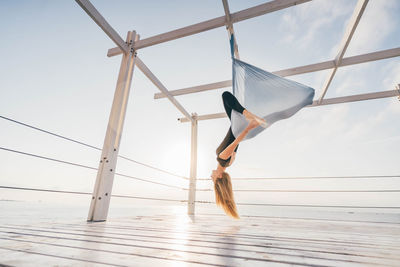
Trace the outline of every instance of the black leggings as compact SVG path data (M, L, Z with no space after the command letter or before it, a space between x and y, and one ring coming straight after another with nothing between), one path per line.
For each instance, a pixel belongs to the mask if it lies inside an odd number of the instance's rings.
M222 95L223 102L226 113L230 120L231 118L232 109L240 113L243 113L244 109L244 108L238 101L234 95L227 91L225 91Z
M227 116L231 119L231 114L233 109L234 110L240 113L243 113L244 109L244 108L238 101L234 95L227 91L225 91L222 95L223 102L224 106ZM217 155L218 155L235 140L231 127L230 127L224 139L220 145L218 147L216 151ZM237 151L238 147L238 145L235 150L235 152Z

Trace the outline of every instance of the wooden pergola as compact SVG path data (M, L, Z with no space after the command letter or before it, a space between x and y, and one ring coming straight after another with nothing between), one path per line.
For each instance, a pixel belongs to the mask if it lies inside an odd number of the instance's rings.
M225 15L141 40L138 34L134 31L128 31L125 42L88 0L75 0L83 9L101 28L117 46L108 50L107 56L112 57L122 54L122 59L109 120L94 188L88 217L88 221L105 221L107 217L121 137L132 79L133 71L135 64L161 92L154 95L154 99L167 98L185 117L178 119L182 122L191 122L191 156L190 179L188 201L188 214L193 215L195 211L196 175L197 171L197 133L198 121L225 117L226 113L207 114L203 115L191 114L176 100L176 96L233 86L231 80L194 86L192 87L174 90L168 90L137 55L137 50L220 27L226 27L229 35L234 33L233 24L242 21L311 1L312 0L275 0L230 14L227 0L222 0L224 8ZM400 56L400 47L348 57L344 57L345 53L360 20L368 3L368 0L358 0L356 6L350 19L335 58L329 61L319 62L303 66L299 66L287 69L272 72L283 77L330 69L322 88L322 93L309 107L367 100L381 98L400 96L400 88L398 84L395 90L384 91L325 99L326 94L338 68L341 67ZM239 58L238 46L235 40L235 56Z

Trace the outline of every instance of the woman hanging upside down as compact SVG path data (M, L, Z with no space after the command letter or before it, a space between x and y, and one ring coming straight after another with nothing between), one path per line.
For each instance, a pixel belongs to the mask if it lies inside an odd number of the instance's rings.
M212 171L211 177L214 183L214 188L216 200L216 204L222 207L226 213L234 218L239 218L234 200L230 175L225 171L227 167L231 166L235 158L239 143L243 140L250 131L258 126L266 124L265 120L256 116L244 108L232 94L226 91L222 95L223 103L227 115L231 120L232 109L244 115L249 122L246 128L235 138L230 127L225 138L216 150L218 164L216 169Z

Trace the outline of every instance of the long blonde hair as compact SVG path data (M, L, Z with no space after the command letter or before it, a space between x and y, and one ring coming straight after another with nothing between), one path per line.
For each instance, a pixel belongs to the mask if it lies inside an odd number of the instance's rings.
M239 217L234 199L232 187L231 179L228 173L224 172L222 174L222 178L217 178L214 184L214 187L216 202L217 205L221 206L224 210L226 214L236 219L239 219Z

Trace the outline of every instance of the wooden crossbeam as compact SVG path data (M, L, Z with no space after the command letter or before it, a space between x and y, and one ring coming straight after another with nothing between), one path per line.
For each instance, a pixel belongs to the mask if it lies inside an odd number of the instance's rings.
M321 95L318 102L322 102L323 99L338 68L346 51L348 46L355 31L361 18L369 0L359 0L353 13L344 35L340 44L338 53L334 61L335 65L329 73L329 74L325 81L323 86Z
M400 47L397 48L389 49L365 54L343 58L339 66L340 67L348 66L367 62L380 60L400 56ZM335 63L334 60L306 65L272 72L274 74L283 77L313 72L329 69L335 67ZM213 90L232 86L231 80L226 80L219 82L213 83L169 91L171 95L175 96L188 94L201 92L209 90ZM157 93L154 95L154 99L158 99L167 97L162 93Z
M383 98L400 96L400 85L397 85L396 90L391 90L379 92L370 93L338 97L327 99L323 99L321 103L317 100L313 101L311 105L305 107L314 107L319 106L336 104L352 102L368 100ZM197 116L197 120L205 120L223 118L227 117L226 113L218 113L202 115ZM184 122L188 122L187 118L180 118L179 121Z
M119 50L121 55L122 51L127 52L129 47L116 31L115 31L105 19L97 10L91 3L89 0L75 0L81 7L100 27L118 47Z
M214 29L220 27L225 26L226 20L226 16L221 16L216 18L205 21L192 25L171 31L141 40L134 46L135 49L139 49L151 46L165 42L196 34L202 32ZM231 14L231 22L234 23L259 16L269 13L287 8L296 5L311 1L312 0L275 0L266 3ZM123 53L119 47L115 47L108 50L107 56L111 57Z

